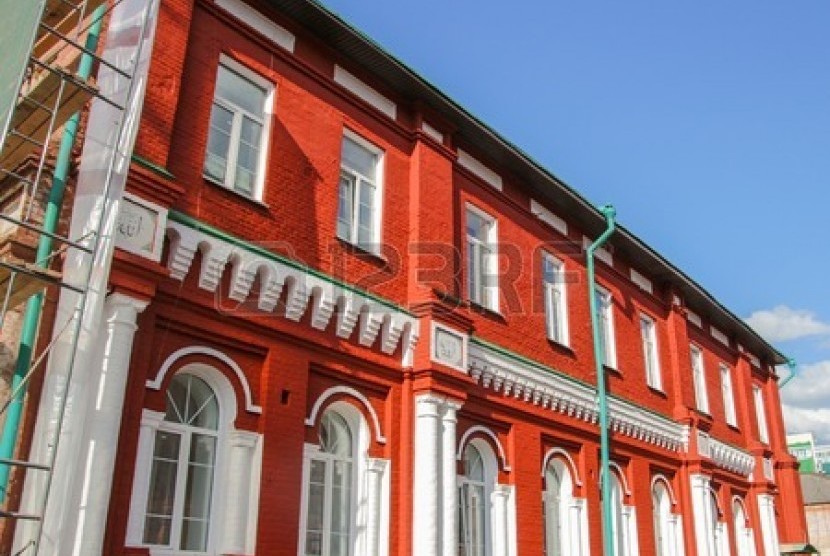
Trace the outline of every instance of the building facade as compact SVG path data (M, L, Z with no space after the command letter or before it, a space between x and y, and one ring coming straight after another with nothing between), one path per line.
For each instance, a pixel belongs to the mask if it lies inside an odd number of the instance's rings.
M598 410L585 247L604 230L603 216L579 195L322 6L308 1L163 0L160 7L141 124L118 224L103 321L92 333L95 350L71 395L65 428L75 439L55 480L45 543L56 553L128 555L220 554L485 556L602 554ZM597 254L598 323L610 395L613 550L618 556L773 556L783 545L807 540L796 461L787 451L774 366L785 359L696 284L624 228ZM50 384L45 385L35 432L54 421ZM36 495L37 485L28 484L22 503ZM26 528L18 528L16 544L27 543Z

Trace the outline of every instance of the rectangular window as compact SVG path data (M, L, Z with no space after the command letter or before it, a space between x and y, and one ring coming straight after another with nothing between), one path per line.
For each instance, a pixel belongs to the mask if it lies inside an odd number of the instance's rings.
M597 307L597 319L599 324L600 334L600 345L602 352L602 360L604 365L611 368L616 368L617 365L613 315L613 299L610 292L600 287L596 287Z
M469 299L473 302L494 311L498 311L498 280L496 272L496 250L497 240L495 219L468 205L466 213L467 259L467 282Z
M647 384L652 388L662 390L662 380L658 354L656 334L656 325L654 320L645 315L640 315L640 321L641 335L644 357Z
M261 198L269 126L268 107L272 101L273 85L230 59L224 58L218 68L210 121L203 173L206 177L232 190L249 197Z
M733 426L737 426L737 421L731 372L730 368L722 363L720 367L721 377L721 384L725 416L727 424Z
M549 339L563 345L568 345L568 329L566 291L564 276L564 263L547 253L543 253L542 262L545 311L547 335Z
M769 437L765 411L765 405L762 391L760 387L754 384L753 389L753 394L760 441L766 444L769 444Z
M705 371L703 353L701 349L694 345L690 346L691 355L692 375L695 395L696 407L700 412L709 413L708 395L706 386Z
M338 198L337 235L342 239L370 252L379 252L380 234L380 193L383 157L380 149L353 134L347 132L342 139L341 152L341 165Z

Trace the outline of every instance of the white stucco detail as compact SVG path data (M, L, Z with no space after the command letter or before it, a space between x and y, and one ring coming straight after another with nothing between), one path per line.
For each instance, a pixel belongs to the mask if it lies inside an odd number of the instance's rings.
M497 350L471 341L469 347L469 374L484 387L560 413L592 424L598 421L598 406L595 389L546 367L508 356ZM685 451L689 439L682 425L625 401L610 397L609 402L610 427L616 432L673 451Z
M392 119L396 118L397 105L394 102L340 66L335 64L333 77L334 81L339 84L359 98L372 106Z
M501 176L474 157L462 149L458 149L458 157L457 159L458 165L466 169L499 191L503 189L503 184Z
M564 219L563 219L532 198L530 204L531 213L540 220L553 228L563 235L567 237L568 233L568 226Z
M341 394L347 395L354 398L359 401L370 415L376 436L376 441L381 444L385 444L387 440L383 434L378 416L376 412L366 397L362 393L355 389L344 385L340 385L329 388L318 397L305 421L306 426L315 426L318 415L327 400L336 395Z
M712 462L719 467L746 477L751 475L755 466L755 458L750 454L732 446L728 445L713 438L709 438L709 444Z
M167 234L170 239L167 264L171 278L182 280L190 273L197 250L202 254L199 272L199 288L216 293L218 307L226 314L272 314L284 294L282 317L297 322L310 310L310 324L314 329L326 331L335 315L334 331L340 338L351 339L366 347L377 345L385 354L392 354L400 345L402 366L411 366L413 348L419 339L419 320L402 310L341 285L297 264L260 253L173 220L167 220ZM260 283L259 299L256 304L246 303L257 276ZM231 279L227 292L219 290L221 278L230 263Z
M561 448L551 448L546 453L544 457L541 472L541 476L545 476L546 469L550 460L555 457L561 458L567 461L569 475L575 486L579 487L584 486L578 474L578 468L569 453L565 450Z
M244 373L237 363L230 357L226 354L213 348L205 346L189 346L180 349L169 355L160 367L155 377L151 380L147 380L146 387L155 390L160 390L166 375L175 362L184 357L189 355L198 354L205 355L217 359L225 364L233 370L242 387L245 398L245 410L251 413L261 414L262 410L261 406L254 404L250 386Z
M505 451L497 436L493 431L486 427L481 425L476 425L466 430L464 434L458 443L458 447L456 455L456 460L461 461L463 454L463 450L470 437L476 434L480 433L488 437L496 447L502 465L502 469L506 472L510 472L511 468L508 462Z
M227 11L238 19L251 27L279 46L288 51L293 53L295 45L295 36L284 28L274 22L269 18L259 12L248 5L239 0L216 0L216 4Z

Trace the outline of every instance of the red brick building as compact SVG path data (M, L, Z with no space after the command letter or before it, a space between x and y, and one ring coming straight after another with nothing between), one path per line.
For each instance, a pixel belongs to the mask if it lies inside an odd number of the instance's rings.
M390 555L601 555L598 410L585 249L605 228L603 215L569 187L325 8L309 1L162 0L141 125L122 209L97 362L90 371L90 416L80 417L76 475L64 475L59 525L48 531L51 547L75 547L79 554ZM787 454L775 369L785 358L685 274L625 229L618 229L597 256L600 328L610 395L612 500L616 555L770 556L806 537L796 462ZM48 395L40 408L41 421L50 415Z

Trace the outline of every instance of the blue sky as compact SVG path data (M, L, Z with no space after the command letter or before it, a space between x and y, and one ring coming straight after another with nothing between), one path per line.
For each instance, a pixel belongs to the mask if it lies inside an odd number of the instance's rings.
M814 431L823 442L830 442L830 262L826 213L830 204L830 4L827 0L706 0L662 2L655 0L499 1L324 0L325 4L597 204L614 203L621 222L693 277L738 315L746 318L780 349L798 359L803 375L784 388L785 414L791 432Z

